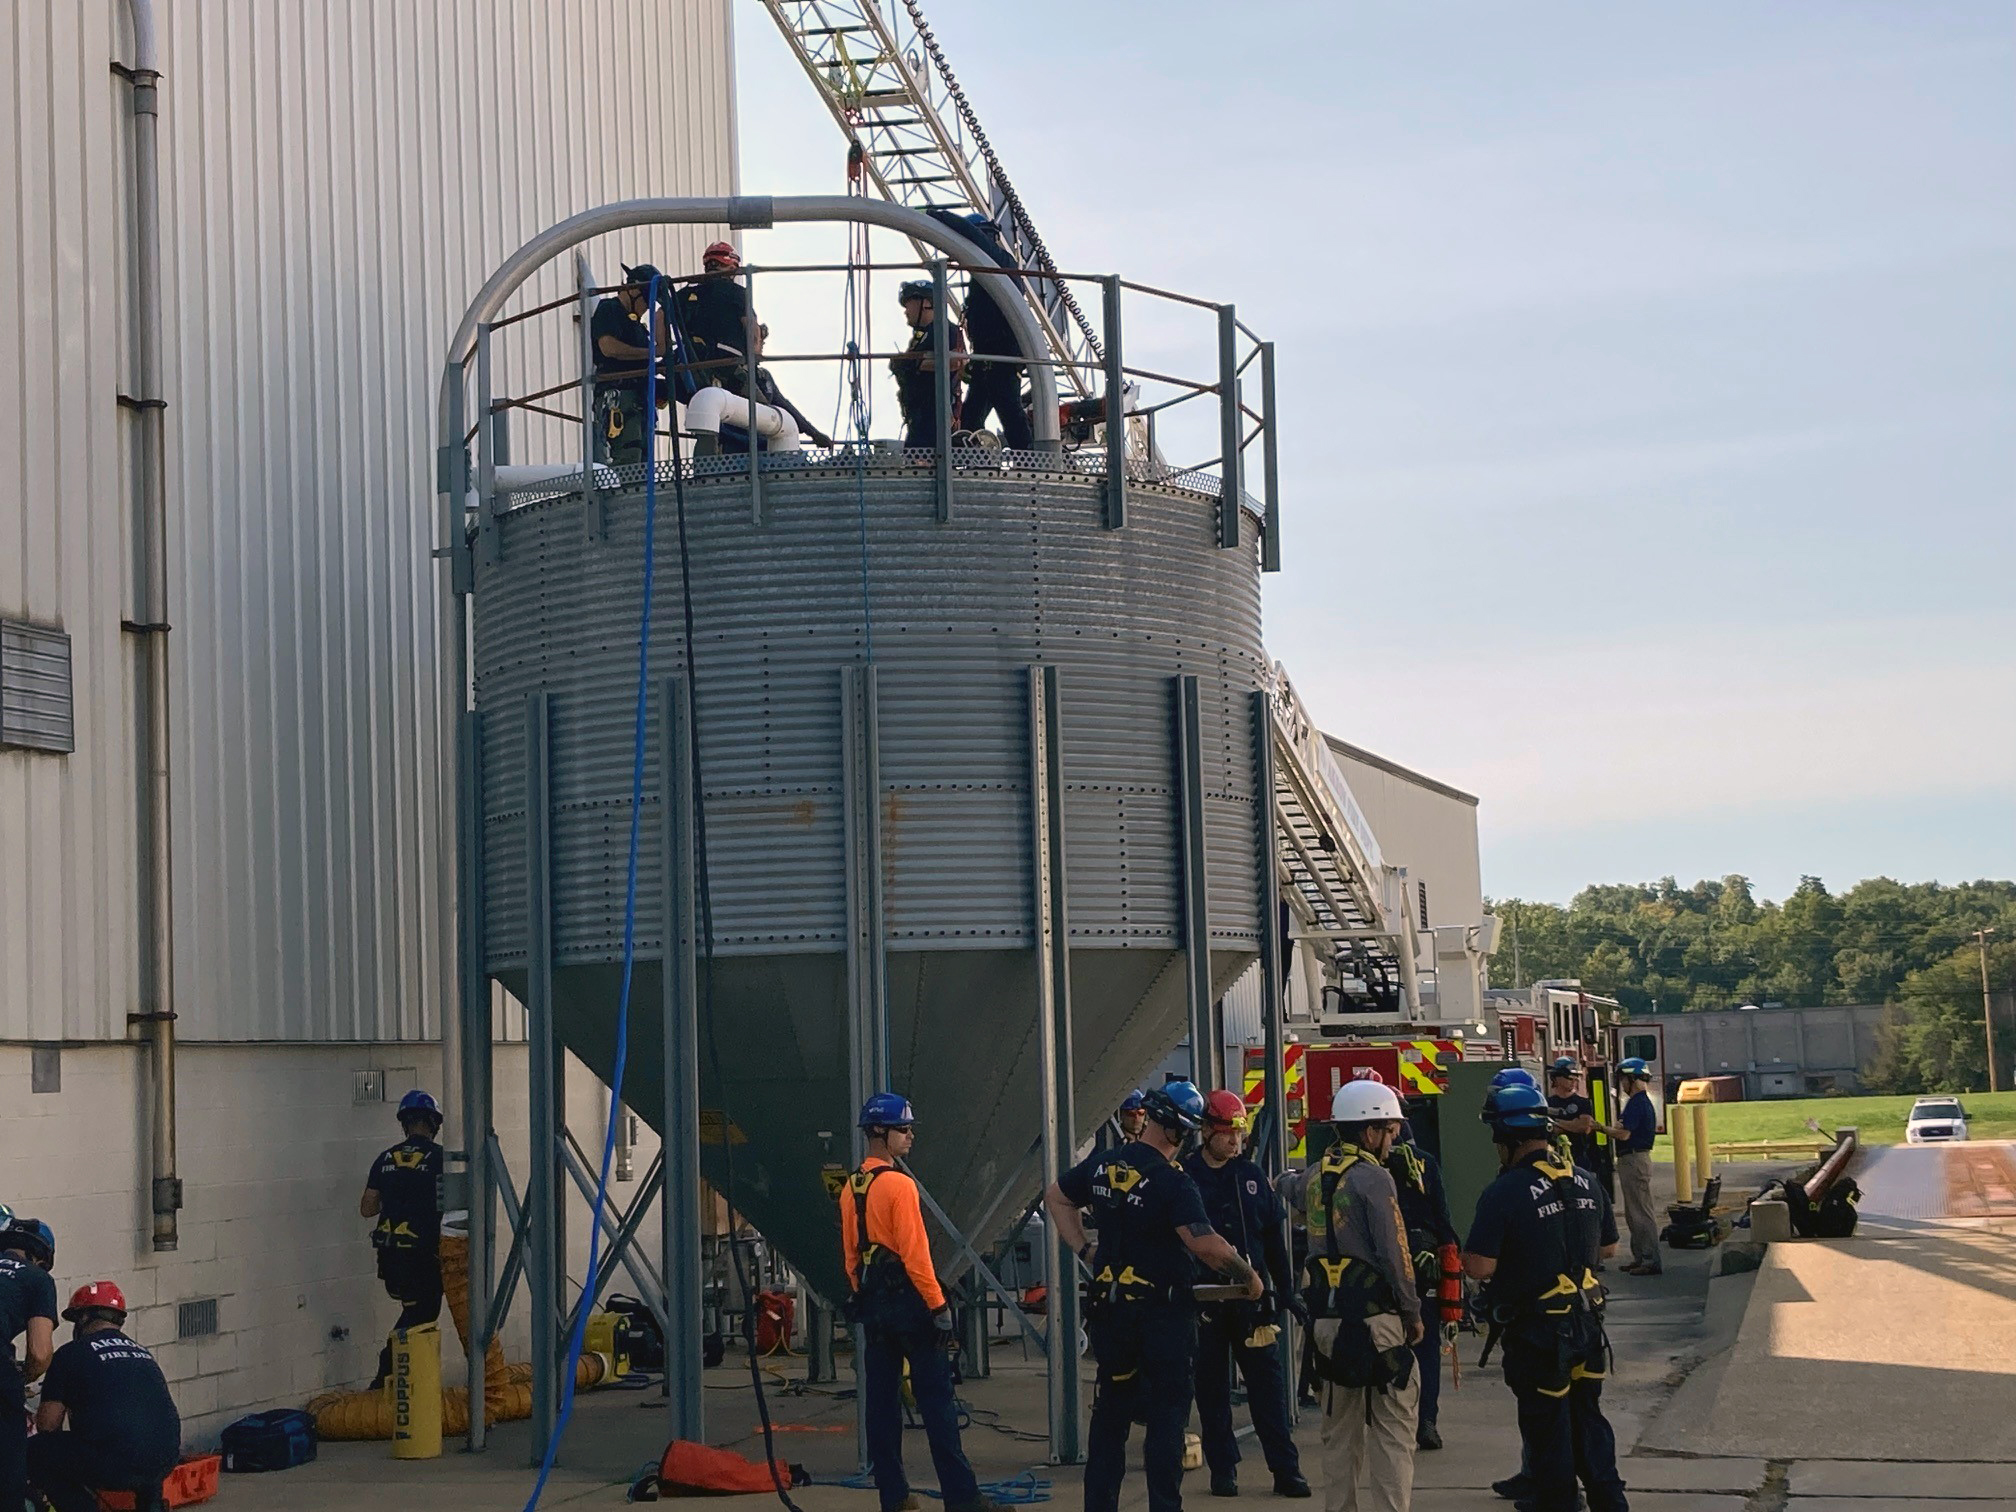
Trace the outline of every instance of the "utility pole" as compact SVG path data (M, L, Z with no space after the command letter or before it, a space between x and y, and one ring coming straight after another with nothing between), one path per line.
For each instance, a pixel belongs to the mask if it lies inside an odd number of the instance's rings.
M1989 1093L1999 1091L1992 1017L1993 1008L1988 967L1987 937L1997 932L1993 927L1974 930L1979 953L1984 1015Z

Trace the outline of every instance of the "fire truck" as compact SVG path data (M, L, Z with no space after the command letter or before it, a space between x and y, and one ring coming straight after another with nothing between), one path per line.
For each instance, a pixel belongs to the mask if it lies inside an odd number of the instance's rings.
M1345 1081L1374 1078L1395 1089L1403 1099L1427 1111L1439 1112L1439 1106L1423 1100L1440 1098L1448 1086L1448 1067L1464 1059L1464 1043L1457 1039L1401 1037L1368 1039L1351 1037L1337 1041L1287 1044L1283 1049L1284 1087L1290 1165L1301 1165L1308 1159L1307 1131L1310 1119L1326 1120L1332 1096ZM1255 1117L1265 1100L1265 1054L1259 1049L1247 1049L1244 1056L1242 1096Z

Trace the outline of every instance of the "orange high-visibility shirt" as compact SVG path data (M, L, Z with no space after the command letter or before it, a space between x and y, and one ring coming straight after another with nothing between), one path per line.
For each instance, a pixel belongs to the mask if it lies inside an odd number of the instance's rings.
M889 1174L877 1177L869 1186L866 1198L868 1240L897 1255L928 1308L934 1312L947 1305L932 1263L918 1190L913 1179L882 1157L871 1156L863 1162L862 1170L888 1169ZM856 1231L855 1198L850 1186L842 1186L839 1201L844 1262L850 1287L856 1287L855 1277L861 1241Z

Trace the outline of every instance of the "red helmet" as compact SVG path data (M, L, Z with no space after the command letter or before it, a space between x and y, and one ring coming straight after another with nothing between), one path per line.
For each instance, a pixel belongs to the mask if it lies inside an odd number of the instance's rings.
M117 1312L123 1316L129 1310L121 1289L112 1281L95 1281L78 1288L73 1294L62 1316L65 1321L76 1322L87 1312L96 1311Z
M1238 1094L1227 1089L1221 1089L1210 1093L1205 1102L1204 1122L1215 1130L1236 1129L1242 1131L1246 1128L1246 1108L1243 1100Z
M723 266L740 267L741 261L739 253L733 245L723 240L711 244L704 250L702 258L703 265L707 267Z

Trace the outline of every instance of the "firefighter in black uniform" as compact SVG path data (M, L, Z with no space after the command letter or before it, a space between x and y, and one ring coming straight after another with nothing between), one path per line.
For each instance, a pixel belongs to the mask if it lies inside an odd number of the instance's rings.
M111 1281L95 1281L76 1290L62 1316L74 1325L73 1339L57 1351L44 1381L34 1437L28 1447L30 1478L56 1512L99 1512L98 1490L127 1492L140 1512L159 1512L161 1483L176 1464L181 1450L181 1423L162 1370L150 1352L123 1332L128 1309L122 1291Z
M1518 1512L1575 1512L1578 1478L1588 1493L1590 1512L1629 1512L1616 1461L1614 1436L1600 1409L1600 1393L1608 1358L1597 1264L1617 1246L1617 1226L1607 1198L1592 1172L1560 1163L1549 1142L1549 1109L1538 1089L1509 1087L1493 1093L1485 1113L1505 1169L1480 1197L1462 1258L1470 1277L1487 1283L1482 1304L1491 1326L1486 1349L1502 1342L1504 1375L1517 1400L1524 1461L1520 1484L1493 1486L1512 1491Z
M971 276L964 306L967 332L974 354L968 369L966 398L958 413L958 429L977 431L991 415L997 420L1004 446L1026 451L1034 446L1030 417L1022 402L1023 363L1002 359L1020 350L1019 341L987 279ZM963 225L956 227L983 248L997 262L1009 267L1014 264L993 221L977 212L965 216Z
M1113 1150L1097 1152L1046 1189L1046 1206L1055 1232L1092 1268L1085 1325L1099 1369L1090 1422L1084 1480L1086 1512L1117 1512L1132 1423L1144 1423L1144 1464L1150 1512L1180 1512L1184 1439L1191 1408L1196 1342L1193 1257L1245 1289L1248 1300L1258 1301L1265 1291L1259 1273L1209 1222L1194 1181L1173 1161L1184 1137L1201 1126L1205 1102L1193 1084L1179 1081L1149 1091L1143 1102L1148 1121L1141 1138ZM1098 1214L1097 1254L1086 1237L1080 1209L1090 1207Z
M898 296L907 322L913 333L908 349L889 359L905 424L904 448L936 449L938 414L934 347L936 322L942 315L936 310L934 282L914 279L901 285ZM953 416L958 413L960 378L967 349L964 335L956 321L948 323L947 338L951 369L949 388Z
M46 1373L54 1352L53 1333L57 1315L56 1292L51 1276L55 1251L54 1234L45 1223L31 1219L17 1219L0 1207L0 1287L0 1507L11 1512L26 1500L26 1434L25 1387ZM25 1358L16 1355L17 1340L25 1344Z
M1200 1306L1196 1397L1203 1449L1214 1496L1237 1496L1239 1452L1233 1430L1231 1391L1234 1360L1246 1387L1249 1411L1278 1495L1299 1498L1311 1496L1292 1437L1279 1340L1279 1312L1292 1298L1299 1304L1285 1239L1286 1209L1259 1166L1242 1154L1246 1125L1245 1104L1237 1092L1221 1089L1207 1097L1202 1146L1182 1163L1201 1193L1209 1221L1261 1272L1271 1294L1258 1305L1228 1300Z
M1453 1335L1453 1325L1438 1323L1439 1285L1445 1253L1452 1263L1460 1238L1454 1227L1438 1162L1415 1142L1411 1126L1403 1120L1400 1135L1384 1163L1395 1181L1418 1294L1422 1298L1425 1333L1414 1346L1420 1383L1416 1436L1418 1450L1436 1451L1443 1448L1438 1423L1443 1347Z
M718 363L692 374L697 387L722 386L739 393L745 385L743 367L747 359L749 305L747 288L737 279L742 265L738 251L728 242L715 242L703 252L703 275L696 281L682 285L675 296L678 319L689 345L689 360L696 363Z
M381 1154L372 1165L359 1206L360 1216L377 1219L372 1236L379 1276L391 1298L402 1305L396 1330L437 1321L444 1294L438 1255L441 1226L439 1183L443 1168L443 1151L435 1139L444 1121L438 1104L427 1092L416 1089L405 1094L397 1113L405 1138ZM380 1354L373 1390L381 1387L392 1371L390 1339Z

